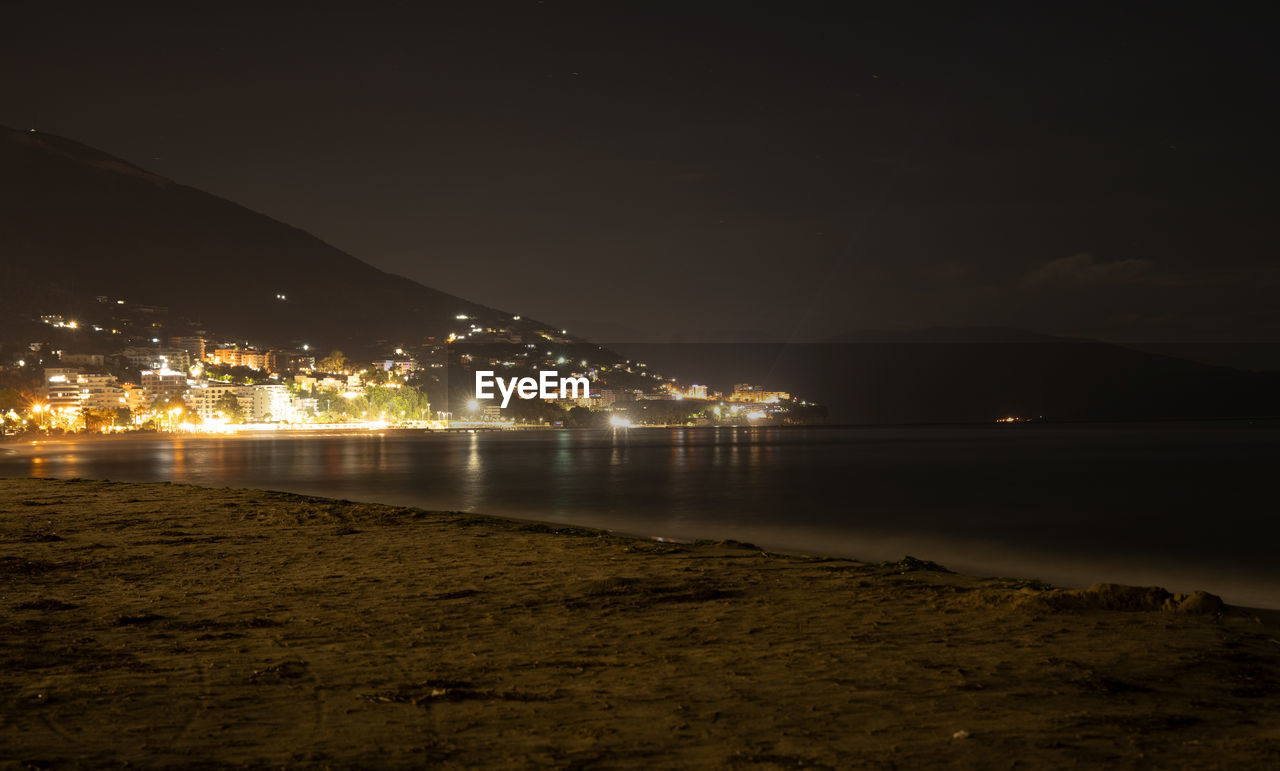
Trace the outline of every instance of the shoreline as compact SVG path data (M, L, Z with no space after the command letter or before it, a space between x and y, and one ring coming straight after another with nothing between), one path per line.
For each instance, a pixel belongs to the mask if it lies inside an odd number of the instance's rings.
M421 765L528 764L815 766L1036 764L1222 766L1280 761L1280 628L1273 614L1218 607L1208 594L1175 598L1150 589L1104 586L1082 591L1052 590L1027 580L958 576L922 559L885 563L770 553L736 542L667 543L550 524L250 490L213 489L171 484L22 479L0 481L0 563L5 575L1 684L13 697L2 708L0 765L63 764Z
M1275 577L1225 570L1217 563L1199 567L1192 553L1157 561L1135 562L1129 554L1115 551L1064 559L1049 549L1026 544L1015 550L993 541L953 534L948 536L851 534L833 528L809 527L798 536L784 525L757 522L745 528L731 522L690 524L677 522L653 525L643 517L596 517L586 509L555 519L543 519L538 505L473 508L474 513L514 520L597 529L618 536L663 540L678 543L729 538L757 543L772 553L814 555L871 562L894 560L905 554L924 555L965 574L976 576L1024 576L1062 588L1083 589L1098 581L1143 586L1158 585L1183 594L1207 588L1231 604L1263 612L1280 612L1280 599L1272 589ZM323 498L346 494L361 503L443 509L456 499L423 502L420 495L383 494L377 489L344 490L324 485L273 483L279 480L245 479L184 474L170 480L177 484L224 485L240 490L270 490ZM41 443L0 446L0 460L34 458L48 448L48 463L15 463L8 471L0 467L0 479L11 473L56 479L102 479L101 469L62 466L56 461L62 447L81 445L80 438L70 437ZM186 437L157 433L129 436L120 446L178 446L209 441L211 437ZM385 433L325 434L331 440L379 441L391 438ZM119 480L139 483L162 482L167 478L158 474L139 474ZM253 441L244 437L217 436L213 443ZM111 445L91 442L87 449L102 450ZM295 441L295 436L273 437L285 441Z
M1186 417L1080 420L1023 420L1010 423L999 420L975 422L879 423L717 425L637 424L621 428L599 427L561 427L546 425L473 425L439 428L393 424L345 428L338 424L328 424L323 427L263 427L271 424L254 424L254 428L238 431L157 431L127 430L115 432L71 432L54 436L19 434L0 436L0 445L13 444L53 443L59 441L112 440L141 437L206 438L287 435L291 437L376 434L386 432L417 432L427 435L511 431L582 432L628 430L768 430L803 431L909 429L969 429L985 427L994 430L1010 430L1014 427L1082 428L1102 426L1112 427L1163 428L1200 424L1280 424L1280 415L1247 415L1219 417Z

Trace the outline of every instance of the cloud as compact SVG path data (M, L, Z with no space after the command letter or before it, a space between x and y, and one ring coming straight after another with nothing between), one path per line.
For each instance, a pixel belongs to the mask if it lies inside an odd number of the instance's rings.
M1112 262L1098 262L1089 254L1081 253L1072 256L1051 260L1028 273L1021 282L1022 288L1060 288L1133 285L1154 283L1148 272L1154 262L1143 259L1130 259Z

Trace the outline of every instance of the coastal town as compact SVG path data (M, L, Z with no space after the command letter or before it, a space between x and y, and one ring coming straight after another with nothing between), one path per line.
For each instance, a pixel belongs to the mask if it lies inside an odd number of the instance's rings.
M75 432L106 433L145 431L206 433L407 428L438 430L512 430L538 428L748 425L773 425L820 422L825 411L786 392L746 382L723 392L703 384L681 382L601 347L514 316L502 320L457 313L448 335L394 343L386 340L374 356L349 356L341 350L297 340L288 346L260 345L251 340L221 337L170 314L168 309L102 295L89 319L51 312L32 322L30 338L0 347L0 415L5 436ZM553 370L590 386L547 398L494 400L476 399L476 374L513 378Z

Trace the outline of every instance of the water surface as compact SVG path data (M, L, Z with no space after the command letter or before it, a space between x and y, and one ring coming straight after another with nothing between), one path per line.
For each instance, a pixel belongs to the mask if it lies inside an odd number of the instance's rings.
M1274 472L1280 429L1275 421L1180 424L1046 425L808 429L708 429L512 432L441 434L403 431L321 435L278 434L229 437L138 436L0 445L0 475L98 478L284 490L340 498L511 516L599 527L646 536L741 539L772 548L880 560L912 554L970 574L1033 577L1074 587L1100 581L1163 585L1178 592L1204 588L1244 605L1280 607L1280 568Z

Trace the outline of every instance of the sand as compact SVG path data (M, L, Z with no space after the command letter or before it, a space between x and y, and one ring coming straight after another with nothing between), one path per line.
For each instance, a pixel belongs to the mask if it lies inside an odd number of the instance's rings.
M958 576L921 561L883 564L772 554L738 543L673 545L524 522L253 491L86 481L9 480L0 484L0 763L12 767L55 765L563 766L670 767L682 766L843 767L1279 766L1280 757L1280 629L1267 615L1217 605L1210 596L1183 598L1113 587L1066 593L1029 581Z

